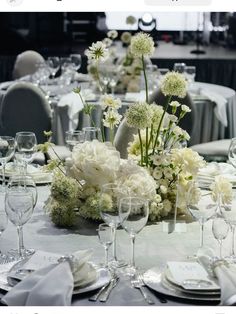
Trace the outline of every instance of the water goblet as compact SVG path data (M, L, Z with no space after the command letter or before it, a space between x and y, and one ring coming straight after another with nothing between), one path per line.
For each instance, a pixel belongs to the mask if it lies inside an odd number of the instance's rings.
M60 67L60 58L56 56L50 56L52 57L48 57L47 62L49 68L53 79L54 79L56 74L58 71Z
M84 135L85 142L86 141L93 141L95 139L99 141L101 141L102 137L100 128L96 127L84 127L83 129Z
M80 68L82 63L82 59L80 54L70 54L70 56L71 62L76 71L78 71Z
M187 208L192 217L199 222L200 228L200 243L199 248L202 248L204 245L204 227L206 222L215 215L217 209L217 205L218 204L213 201L211 191L202 189L199 188L197 183L193 182L190 187L187 193ZM193 199L193 195L195 196Z
M218 215L213 219L212 226L212 231L215 238L218 241L220 249L220 259L222 259L222 248L223 240L227 237L229 229L229 226L223 217L224 216Z
M77 131L68 131L66 132L66 136L65 140L67 144L70 151L72 151L75 145L82 143L85 141L85 135L84 131L79 131L75 130Z
M122 197L124 197L124 195L118 184L112 183L107 183L102 186L102 188L100 200L100 214L105 223L106 223L112 227L114 237L113 246L113 259L111 263L111 267L112 266L115 268L122 267L126 265L125 261L119 260L118 261L117 254L117 233L116 231L120 224L121 223L119 213L119 202Z
M193 83L195 80L196 71L196 67L194 66L186 66L184 72L184 74L188 82L189 86L189 88L191 88Z
M134 277L136 273L135 258L135 243L136 235L143 229L146 224L148 220L149 213L149 209L148 200L142 198L134 197L125 197L120 200L119 210L119 214L121 225L130 236L132 248L131 261L130 266L126 269L127 275Z
M173 67L174 71L181 73L184 73L186 65L185 63L175 63L174 65L174 69Z
M5 175L6 165L9 160L13 157L15 150L15 140L13 137L7 136L0 136L0 162L2 166L2 185L1 190L4 191L5 191L6 184Z
M109 248L112 244L114 240L113 228L109 225L105 223L103 223L99 225L98 231L98 235L100 243L102 244L105 250L105 258L104 267L107 268L108 268L108 250Z
M6 193L5 202L5 209L9 220L17 227L18 239L18 254L14 258L22 259L25 257L23 247L23 225L31 218L33 211L34 205L33 192L25 188L19 189L14 188L9 188Z
M0 237L6 228L8 221L5 210L5 205L4 207L5 199L5 194L4 192L0 192ZM0 264L3 264L11 260L8 255L2 253L0 249Z
M33 203L33 210L35 207L37 202L38 196L36 185L34 181L30 176L15 175L10 178L7 190L20 192L21 191L26 192L24 191L28 191L32 193ZM25 248L24 244L23 233L22 231L21 240L21 247L22 255L24 256L28 256L32 255L35 251L34 249L30 248ZM19 254L18 250L15 249L11 249L9 253L14 257L18 258ZM7 207L6 210L7 212Z
M37 145L37 141L35 133L31 132L19 132L17 133L16 134L16 147L18 152L21 156L22 159L24 163L24 174L27 175L27 167L28 163L32 162L33 156L33 155L36 151Z

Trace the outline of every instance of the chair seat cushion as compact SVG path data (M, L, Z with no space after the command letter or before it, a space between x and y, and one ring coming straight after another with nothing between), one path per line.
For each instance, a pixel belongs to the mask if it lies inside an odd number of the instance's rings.
M192 149L197 152L201 155L206 156L228 156L228 152L231 140L229 139L224 139L222 140L214 141L200 144L194 145L190 147Z

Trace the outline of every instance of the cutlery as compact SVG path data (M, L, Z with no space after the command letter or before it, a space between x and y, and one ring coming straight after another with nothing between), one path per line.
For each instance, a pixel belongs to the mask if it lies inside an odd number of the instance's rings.
M151 305L155 304L155 303L146 292L144 288L144 284L137 278L132 280L131 279L131 284L134 288L139 289L142 294L144 299L147 303Z
M156 293L155 292L156 297L158 298L159 302L163 303L167 303L167 299L163 297L158 295L158 297ZM138 278L142 284L142 286L146 286L146 285L143 279L143 275L139 274L138 277Z
M89 302L90 301L96 302L101 294L102 294L103 291L105 291L105 289L109 286L111 282L108 282L108 283L101 287L100 289L96 294L89 298Z
M113 289L117 284L119 280L119 277L115 276L116 277L113 277L109 285L108 286L108 287L104 293L100 298L99 301L102 302L106 302L108 299L110 294Z

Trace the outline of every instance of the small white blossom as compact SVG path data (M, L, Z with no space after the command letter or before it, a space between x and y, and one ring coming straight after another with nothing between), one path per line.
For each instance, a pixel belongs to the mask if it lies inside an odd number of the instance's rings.
M117 109L121 108L122 104L121 105L121 100L119 98L115 98L111 95L108 95L106 94L101 97L100 102L102 109L105 110L106 108L110 108Z
M101 41L97 41L97 42L92 44L86 52L86 56L87 56L89 60L94 60L104 62L109 56L109 52L105 44Z
M188 106L184 105L181 105L181 110L187 113L187 112L191 112L191 110Z
M103 122L104 126L109 128L112 129L113 129L118 126L122 118L122 114L121 116L116 110L110 108L107 112L104 112L104 117Z
M108 31L107 36L112 39L114 39L118 37L118 32L115 30L110 30L112 31Z
M132 54L137 57L148 56L152 56L154 52L155 48L154 47L154 42L152 38L147 34L142 32L132 37L131 41L130 48Z
M112 40L109 38L104 38L102 42L104 43L107 48L111 46L112 44Z

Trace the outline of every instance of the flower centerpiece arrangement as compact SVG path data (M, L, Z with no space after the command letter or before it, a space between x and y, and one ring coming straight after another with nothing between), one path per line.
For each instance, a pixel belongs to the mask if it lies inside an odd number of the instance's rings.
M46 207L55 225L69 227L76 223L77 215L96 220L100 219L100 206L109 206L110 199L100 194L104 183L117 183L128 195L143 197L149 200L150 204L149 221L157 221L173 213L176 209L176 199L178 195L178 213L186 213L186 194L192 181L196 179L199 168L205 165L203 158L189 148L181 146L183 142L188 141L190 137L188 133L179 127L180 120L192 110L185 105L173 100L174 95L184 99L187 89L187 82L183 75L175 72L170 72L165 75L161 83L160 89L166 97L166 103L161 106L154 103L149 105L148 78L146 72L146 58L151 57L154 51L154 42L150 36L142 32L131 37L129 49L132 55L139 63L145 82L146 100L131 105L124 115L128 126L135 128L137 132L128 147L129 160L122 160L113 145L115 127L119 125L122 117L117 111L121 106L121 101L113 96L105 94L101 99L101 104L103 111L102 125L110 129L110 138L111 144L95 140L91 142L85 142L74 147L71 157L64 165L61 161L51 161L47 167L54 168L54 177L51 188L51 194L47 202ZM96 81L100 82L99 63L105 61L109 54L105 42L97 42L90 47L87 53L89 60L94 61ZM79 88L74 91L79 94L84 104L84 108L90 116L93 107L85 102L81 96ZM116 34L110 35L110 40L114 38ZM199 195L196 189L195 193L195 198ZM49 141L44 148L51 145Z

